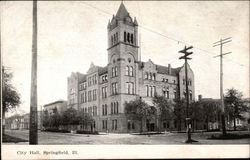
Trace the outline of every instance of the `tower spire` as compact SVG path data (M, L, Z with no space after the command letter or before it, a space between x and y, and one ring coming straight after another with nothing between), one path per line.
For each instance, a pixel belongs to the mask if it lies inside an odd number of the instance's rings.
M122 1L118 10L116 14L116 18L121 19L125 18L125 17L129 16L129 14L124 4L123 5L123 1Z

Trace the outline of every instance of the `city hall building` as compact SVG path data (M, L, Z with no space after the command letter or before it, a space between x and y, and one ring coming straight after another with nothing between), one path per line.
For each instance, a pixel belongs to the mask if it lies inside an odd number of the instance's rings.
M92 63L87 73L84 74L77 72L72 73L68 79L68 89L67 93L68 99L68 107L72 107L78 110L82 110L92 115L95 121L93 125L94 129L98 131L104 131L121 133L124 132L136 132L140 130L139 122L129 119L124 113L125 108L124 103L138 98L142 98L148 104L153 106L152 99L155 95L164 95L169 99L173 99L179 97L184 98L186 94L185 83L185 70L184 65L178 68L172 68L170 64L166 66L158 65L151 61L150 59L146 62L140 61L138 52L139 48L138 39L138 23L135 17L133 20L122 2L116 14L108 24L107 28L108 36L108 46L107 51L108 61L107 65L103 67L97 66ZM194 99L194 74L189 65L188 66L188 77L189 93L190 99ZM156 130L156 120L149 121L150 130ZM170 126L163 122L165 124L160 124L166 129ZM142 129L147 130L146 122Z

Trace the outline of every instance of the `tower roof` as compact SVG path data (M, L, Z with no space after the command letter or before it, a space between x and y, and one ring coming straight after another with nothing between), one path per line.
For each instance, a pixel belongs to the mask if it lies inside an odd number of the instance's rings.
M120 5L120 6L116 14L116 18L118 19L122 19L128 16L129 16L129 14L122 1Z

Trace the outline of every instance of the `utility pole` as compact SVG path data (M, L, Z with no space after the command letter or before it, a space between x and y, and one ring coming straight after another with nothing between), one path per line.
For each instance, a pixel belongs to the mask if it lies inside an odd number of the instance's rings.
M188 77L187 64L187 60L188 60L192 59L188 57L190 55L194 53L192 52L188 52L188 50L193 48L193 46L188 47L184 46L186 47L182 50L178 52L180 53L184 53L184 56L179 57L179 59L184 59L185 61L185 75L186 91L186 113L187 129L187 133L188 139L184 142L187 143L198 142L196 141L191 139L191 127L189 115L189 98L188 81Z
M220 57L220 90L221 104L221 108L222 112L221 115L222 131L222 135L224 136L226 135L226 131L225 116L224 98L223 91L223 56L227 54L229 54L232 52L223 53L222 48L223 50L223 44L224 44L228 43L232 41L231 38L232 37L228 37L230 38L220 39L220 41L215 42L213 47L220 46L220 55L214 56L214 58L219 57Z
M30 113L29 138L29 144L38 144L38 137L37 128L38 128L37 124L38 120L37 113L37 0L33 0L33 24L32 43L32 60L31 79L31 84L30 109Z

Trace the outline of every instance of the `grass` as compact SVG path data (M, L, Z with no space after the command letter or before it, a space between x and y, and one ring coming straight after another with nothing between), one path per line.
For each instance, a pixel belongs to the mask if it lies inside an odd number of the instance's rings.
M20 138L14 137L4 134L3 136L3 140L1 141L8 143L14 143L23 142L27 142L29 141Z

